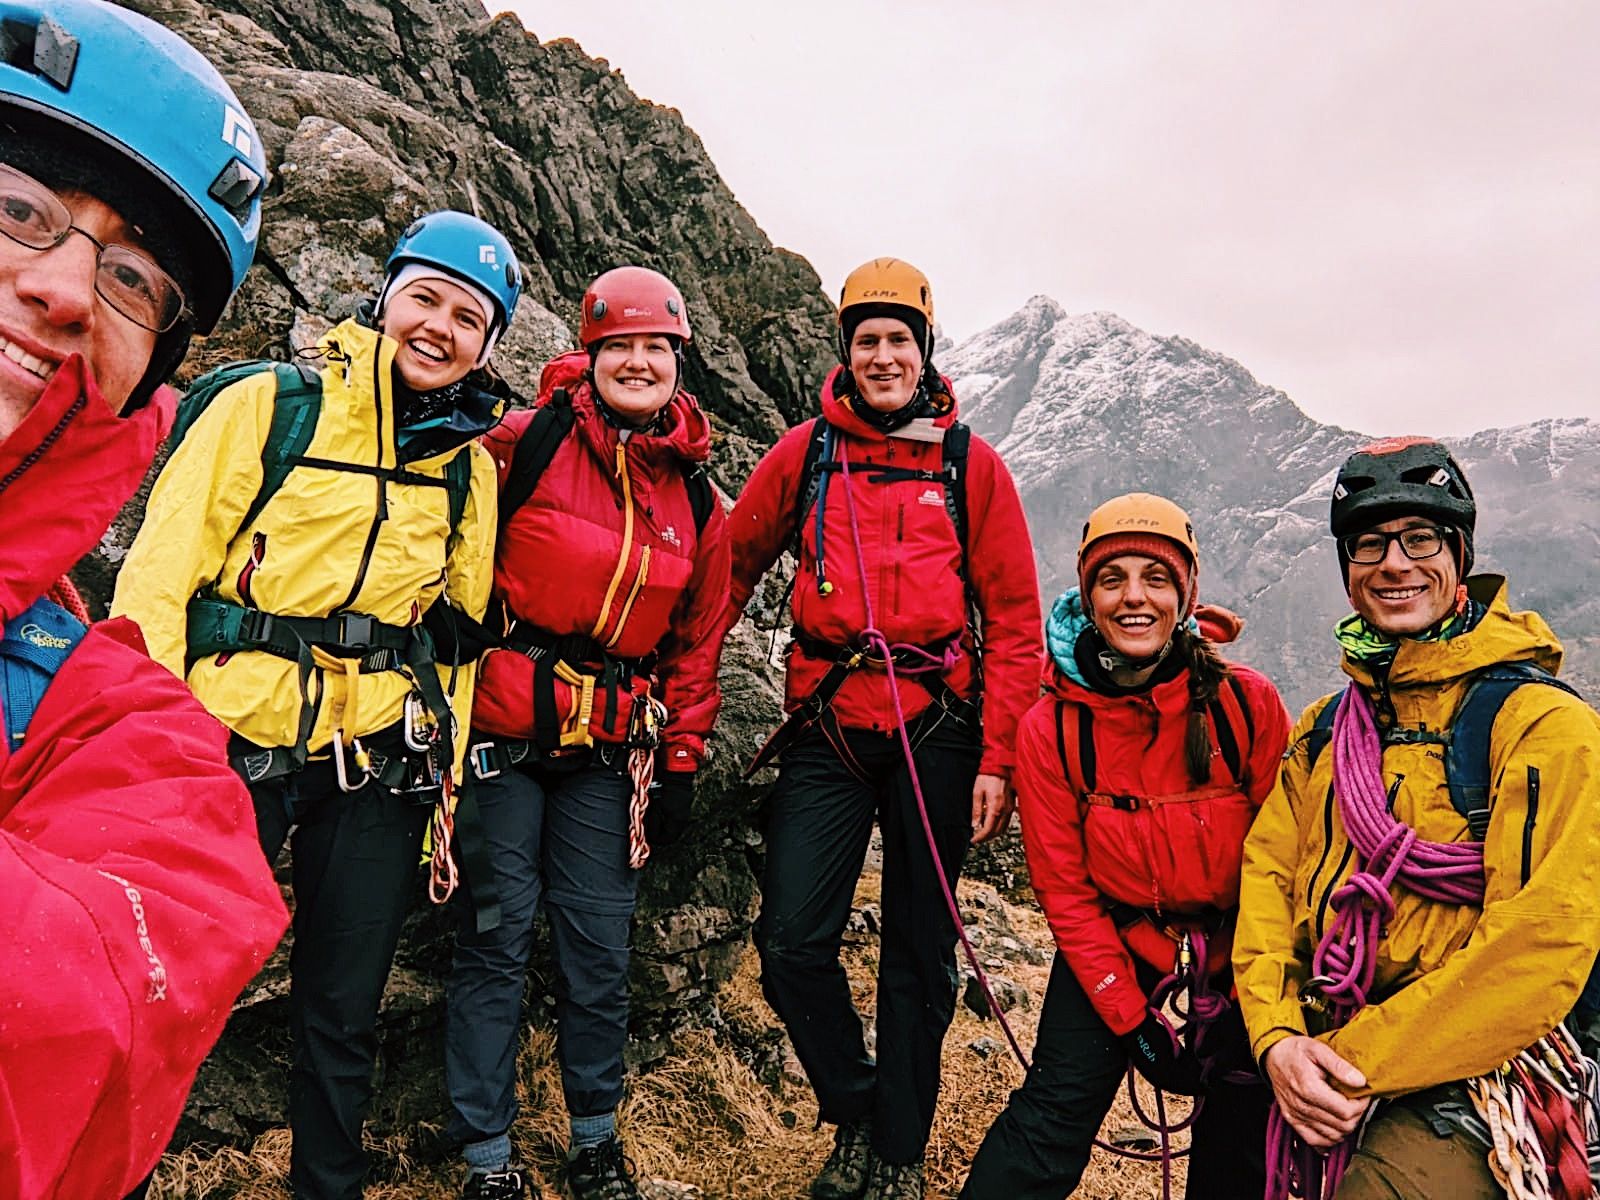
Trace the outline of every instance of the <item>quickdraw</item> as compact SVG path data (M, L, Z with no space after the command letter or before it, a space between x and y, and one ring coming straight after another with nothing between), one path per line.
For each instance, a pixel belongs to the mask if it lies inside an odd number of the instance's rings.
M632 785L629 812L629 865L635 869L642 868L651 856L645 832L645 817L649 803L649 794L654 778L656 753L668 714L664 704L647 693L636 698L630 718L627 745L629 749L628 772Z
M1594 1156L1600 1144L1600 1066L1583 1054L1569 1031L1562 1025L1496 1070L1468 1081L1468 1093L1489 1134L1488 1162L1493 1175L1511 1200L1584 1200L1595 1195L1600 1179L1600 1161Z

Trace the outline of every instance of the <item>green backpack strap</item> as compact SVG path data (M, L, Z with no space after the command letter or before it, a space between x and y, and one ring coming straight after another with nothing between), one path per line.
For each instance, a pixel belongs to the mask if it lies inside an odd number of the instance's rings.
M303 457L314 435L321 406L322 394L320 374L308 365L277 363L273 368L277 381L273 416L263 454L263 481L241 524L240 529L249 529Z
M461 448L445 465L444 473L449 502L450 528L452 538L459 531L470 492L473 467L471 453L471 444Z

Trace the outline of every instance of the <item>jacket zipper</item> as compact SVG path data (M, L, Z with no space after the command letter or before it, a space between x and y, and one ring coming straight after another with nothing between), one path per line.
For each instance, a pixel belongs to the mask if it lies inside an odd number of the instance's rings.
M642 546L640 566L621 610L612 636L605 644L607 649L614 647L621 637L632 608L647 579L651 555L651 546Z
M1330 781L1324 804L1324 842L1321 855L1308 883L1306 902L1308 906L1313 904L1317 885L1331 849L1332 829L1332 815L1335 798L1333 786Z
M621 485L624 517L623 539L618 561L601 606L599 614L589 636L601 641L614 600L630 559L634 528L634 512L632 492L626 457L626 443L619 438L616 450L616 473ZM605 645L614 644L614 638Z
M1538 813L1540 786L1540 773L1538 767L1530 765L1527 769L1527 814L1524 827L1522 845L1521 883L1524 887L1530 879L1533 838Z
M376 498L375 515L365 542L352 589L345 600L335 611L349 610L354 604L363 586L382 523L388 518L387 499L387 481L381 474L376 477ZM377 467L383 469L384 424L382 411L381 374L382 355L381 351L374 353L373 380L373 395L375 403Z

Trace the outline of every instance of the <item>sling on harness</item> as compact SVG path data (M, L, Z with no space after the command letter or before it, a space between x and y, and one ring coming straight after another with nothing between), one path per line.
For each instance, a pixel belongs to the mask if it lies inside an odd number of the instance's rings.
M942 430L940 471L869 464L850 471L878 484L915 480L941 484L944 504L961 550L961 576L967 600L967 627L973 642L974 677L981 695L982 618L966 570L969 525L966 486L970 429L958 420ZM832 662L824 676L769 738L743 773L745 780L777 758L807 730L823 718L850 675L863 668L884 669L883 656L875 656L867 645L841 646L804 636L796 627L790 644L812 657ZM830 479L841 470L838 429L822 416L812 419L793 516L793 554L797 565L803 560L803 531L808 513L813 517L816 552L813 570L819 596L831 595L832 585L826 578L825 516ZM939 674L939 690L935 690L935 702L947 703L954 695L942 677L959 661L961 650L959 634L945 646L894 645L890 649L905 674ZM787 593L779 608L788 603Z

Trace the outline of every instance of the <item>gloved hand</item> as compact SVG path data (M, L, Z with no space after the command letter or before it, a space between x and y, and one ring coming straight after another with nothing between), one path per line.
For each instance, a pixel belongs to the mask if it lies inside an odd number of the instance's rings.
M650 799L645 815L645 830L647 842L654 848L669 846L678 841L690 825L696 774L692 772L665 771L658 774L650 789Z
M1181 1047L1168 1027L1154 1012L1147 1012L1145 1019L1137 1028L1119 1038L1134 1068L1155 1087L1172 1094L1191 1096L1198 1094L1203 1088L1201 1062Z

